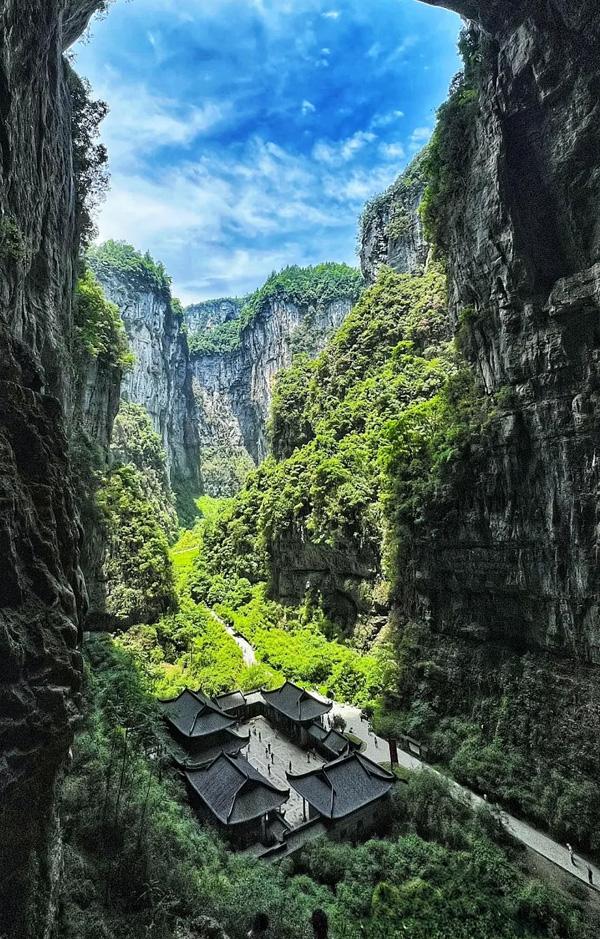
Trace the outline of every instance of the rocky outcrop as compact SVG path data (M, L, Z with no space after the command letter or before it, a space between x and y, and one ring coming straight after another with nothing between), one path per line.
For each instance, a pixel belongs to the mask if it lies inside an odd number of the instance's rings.
M387 265L399 273L415 275L422 273L426 264L429 248L419 211L426 184L426 175L424 167L425 155L421 153L386 191L367 204L360 220L360 259L362 272L367 283L374 283L380 265Z
M210 330L225 323L237 320L240 315L244 300L237 298L223 298L210 300L190 305L185 308L185 320L188 331L192 334L197 335Z
M318 304L296 302L281 296L270 299L240 333L239 342L234 348L223 352L194 353L191 358L194 393L198 409L199 430L204 482L207 491L216 495L231 494L235 481L222 469L234 460L247 468L265 458L268 446L266 427L269 414L275 377L280 370L290 365L294 351L306 347L313 356L323 346L328 336L341 324L353 305L354 297L342 297Z
M199 490L199 453L195 403L192 389L187 343L180 316L173 307L169 292L112 267L105 261L98 261L92 254L90 262L108 300L116 305L121 313L134 359L133 367L124 377L121 387L122 400L145 407L160 438L166 454L168 471L172 487L176 493Z
M429 532L418 551L417 582L437 629L466 631L477 637L501 637L521 648L550 649L576 658L600 662L600 580L598 564L600 434L597 421L600 380L600 335L596 326L600 312L600 118L599 88L600 14L594 2L580 3L576 14L563 3L481 3L446 4L476 17L490 33L479 39L478 111L464 146L463 182L445 213L444 241L447 246L452 310L462 323L461 336L484 393L498 396L500 411L470 465L458 467L440 505L432 509Z
M82 669L78 646L80 618L85 604L85 589L79 565L80 531L66 443L78 393L71 363L72 301L78 238L72 153L71 106L63 50L98 4L55 0L51 2L6 0L0 8L0 347L2 359L0 386L0 793L2 808L0 847L0 933L16 938L47 935L60 852L53 812L54 785L72 740Z

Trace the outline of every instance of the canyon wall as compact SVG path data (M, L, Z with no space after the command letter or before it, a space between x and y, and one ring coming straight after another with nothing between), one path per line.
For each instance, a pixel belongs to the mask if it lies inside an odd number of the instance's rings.
M280 370L290 365L294 353L302 351L314 357L324 345L328 336L343 322L353 305L357 293L348 290L348 295L315 302L298 300L284 294L272 297L262 304L257 314L243 327L233 348L222 350L191 352L191 368L194 394L197 406L203 478L206 491L213 495L229 495L238 488L246 472L266 456L268 447L267 426L275 377ZM185 310L186 321L193 325L198 307Z
M181 503L186 500L186 494L199 492L199 449L196 410L190 374L188 348L180 314L174 307L168 288L161 288L143 275L131 275L91 252L90 263L108 299L117 306L122 316L134 361L131 370L122 378L121 397L125 401L143 406L148 413L165 451L171 484Z
M499 395L504 404L469 466L458 467L456 485L449 484L440 505L434 508L416 560L418 586L438 628L504 638L517 646L556 650L582 660L600 662L598 535L600 520L599 482L600 434L598 425L600 276L600 105L599 96L600 15L594 2L579 4L575 13L562 3L444 3L482 22L478 48L477 112L464 142L462 181L442 214L441 234L448 257L451 308L460 324L463 344L485 395Z
M415 275L422 273L426 265L429 248L419 210L426 186L426 152L418 155L409 166L388 189L367 204L360 219L360 259L362 272L367 283L373 283L380 265L386 265L400 273Z
M597 851L600 820L600 682L599 480L600 296L600 76L600 13L595 3L492 2L451 0L443 4L475 19L469 40L466 84L455 87L441 123L443 145L433 165L442 199L436 213L437 243L448 264L450 306L460 347L475 378L476 400L487 416L471 423L469 433L438 475L434 494L422 502L409 539L399 531L405 547L393 613L398 661L410 664L388 696L404 730L428 742L432 759L447 763L456 778L536 820L560 838Z
M54 811L54 786L71 744L81 682L80 623L85 604L85 588L79 565L81 537L67 444L81 388L73 364L73 291L78 243L77 184L73 166L72 111L68 68L62 55L99 3L64 0L7 0L0 6L0 346L3 366L0 381L0 734L0 799L2 804L0 850L0 933L16 938L47 935L53 904L53 892L60 870L60 841Z

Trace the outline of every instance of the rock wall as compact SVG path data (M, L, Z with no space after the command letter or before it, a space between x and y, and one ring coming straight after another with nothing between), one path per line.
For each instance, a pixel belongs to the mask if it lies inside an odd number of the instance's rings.
M280 370L290 365L296 343L308 338L309 351L314 354L323 346L326 339L343 321L353 305L352 299L340 298L315 306L298 304L282 298L273 298L242 331L239 345L229 352L193 354L191 360L194 394L198 409L200 444L204 459L217 447L224 461L242 459L248 466L259 462L266 456L268 444L266 429L275 377ZM212 485L210 474L203 470L205 487L214 494L226 494L216 477Z
M219 298L221 299L210 300L190 305L185 308L185 322L190 333L197 334L238 318L244 301L238 298Z
M429 251L429 247L418 210L425 190L426 178L424 167L424 154L420 154L387 190L367 205L361 218L360 247L360 258L362 273L368 283L373 283L380 265L386 265L400 273L415 275L424 271Z
M600 514L600 432L598 422L600 375L600 106L600 13L595 2L581 2L575 12L565 2L461 2L443 4L475 17L487 31L482 42L479 105L463 167L464 182L445 214L452 310L462 321L463 340L484 394L496 394L501 410L467 466L458 467L439 504L432 507L428 534L419 540L415 562L418 590L436 630L483 639L502 638L516 647L550 650L583 660L600 662L600 584L598 558Z
M107 298L119 308L124 322L134 360L133 368L124 377L121 388L122 400L145 406L164 447L171 484L176 492L186 490L197 492L199 488L199 449L194 397L192 389L187 342L181 327L181 318L173 309L171 299L167 294L113 269L105 263L97 263L92 256L90 262Z
M72 153L71 106L63 53L99 3L64 0L5 0L0 8L0 351L3 363L0 378L0 803L0 933L16 938L47 935L61 853L53 813L53 789L71 743L81 679L79 623L85 604L85 589L79 565L81 534L71 478L67 441L79 393L71 358L73 285L78 238Z

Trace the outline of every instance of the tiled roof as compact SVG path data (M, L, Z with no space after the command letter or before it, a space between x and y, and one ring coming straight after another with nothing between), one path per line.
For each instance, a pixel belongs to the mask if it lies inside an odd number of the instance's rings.
M241 691L234 691L236 692L225 693L215 696L213 700L221 710L226 712L230 710L245 706L247 700Z
M249 744L250 734L242 735L230 729L225 729L219 739L219 743L208 746L202 746L195 752L190 752L182 746L180 746L173 740L170 745L169 749L174 761L182 769L193 769L205 765L213 760L222 753L236 754Z
M307 721L312 721L331 710L331 703L323 702L304 689L300 688L292 682L286 681L284 685L273 691L263 691L263 697L268 704L285 716L296 722L303 723Z
M195 693L186 688L179 696L174 699L159 702L160 706L167 721L184 735L190 738L204 737L233 726L235 721L221 710L217 705L199 691Z
M323 816L332 820L341 819L386 795L394 783L394 776L377 764L360 754L356 753L336 760L306 773L297 775L286 772L287 778L293 788Z
M328 731L318 724L312 724L307 733L323 746L332 752L341 755L349 746L349 741L340 733L333 729Z
M234 756L222 753L211 763L199 769L185 773L188 782L215 817L225 825L234 825L254 820L282 805L289 798L289 789L281 789L261 774L241 755Z

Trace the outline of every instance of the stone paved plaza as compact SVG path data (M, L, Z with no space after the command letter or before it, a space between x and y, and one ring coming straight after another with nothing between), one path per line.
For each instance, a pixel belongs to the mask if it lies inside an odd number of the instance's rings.
M288 784L285 773L290 770L297 773L309 770L326 762L312 751L309 753L295 744L268 723L265 718L259 716L239 725L238 731L243 734L250 733L250 742L244 753L250 763L258 769L266 778L274 781L279 786L291 789L288 802L283 806L286 822L294 829L304 821L302 799ZM265 752L270 743L273 758Z

